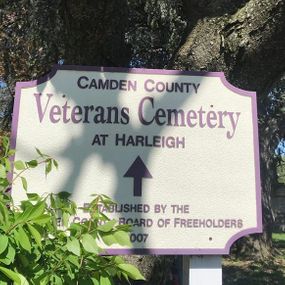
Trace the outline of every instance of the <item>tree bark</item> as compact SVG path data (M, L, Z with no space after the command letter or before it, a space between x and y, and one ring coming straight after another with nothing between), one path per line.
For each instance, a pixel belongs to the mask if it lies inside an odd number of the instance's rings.
M260 142L264 221L265 228L263 236L253 237L248 243L255 253L261 252L265 257L270 251L270 225L272 218L270 200L274 178L274 166L273 151L280 133L280 126L285 122L269 112L267 106L271 104L268 94L273 81L284 71L285 59L285 23L284 0L243 0L239 1L221 0L127 0L96 0L84 0L80 1L70 0L39 0L35 1L21 0L7 0L4 5L0 3L0 76L8 83L12 95L15 81L31 80L46 74L59 59L64 59L66 64L73 64L105 66L128 66L131 62L136 66L159 68L164 67L173 69L190 70L224 71L229 82L241 88L257 91L260 123ZM142 262L139 257L136 262L142 265L151 284L167 284L162 278L151 277L156 259L152 257L146 257ZM244 247L238 247L238 251L244 251Z
M224 71L229 82L243 89L256 91L258 100L261 170L263 213L264 230L262 235L254 235L238 244L237 248L239 253L267 256L271 253L271 226L274 218L271 208L271 200L272 188L276 180L274 153L282 122L276 120L275 115L267 111L270 105L269 90L276 78L283 72L285 63L285 41L284 37L285 29L285 22L284 1L267 0L263 1L258 0L240 1L239 5L226 0L206 1L185 1L188 21L188 34L184 43L168 66L175 69L190 70Z
M0 75L10 86L14 86L16 81L33 80L49 72L52 66L58 63L59 59L64 59L64 64L72 64L106 66L128 66L130 54L129 49L125 43L125 32L128 16L127 4L125 0L118 1L90 0L77 1L73 0L51 0L47 1L41 0L34 1L20 0L10 0L5 2L0 13L0 30L1 34L0 41Z

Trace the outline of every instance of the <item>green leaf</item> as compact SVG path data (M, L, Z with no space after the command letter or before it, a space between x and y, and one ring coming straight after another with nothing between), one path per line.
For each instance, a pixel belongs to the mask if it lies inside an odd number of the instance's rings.
M5 158L5 166L7 171L10 172L11 170L11 161L7 158Z
M6 191L10 184L8 180L9 179L6 179L0 178L0 190L1 194L4 194L3 191ZM12 199L7 199L10 200Z
M93 285L100 285L99 280L94 277L91 277L91 278Z
M4 165L0 164L0 178L6 178L6 169Z
M69 251L78 256L80 256L81 252L80 248L80 244L78 240L79 239L73 238L75 237L70 237L68 240L67 244L66 244L68 251Z
M20 260L21 264L21 267L25 267L26 269L30 264L30 260L26 257L29 256L24 254L26 253L22 251L22 252L17 253L17 260Z
M57 208L57 204L56 199L57 198L55 194L51 193L49 197L50 197L50 202L51 206L53 209Z
M18 229L18 234L17 239L21 247L26 250L30 253L31 253L31 244L28 236L22 226L19 226Z
M33 221L33 220L38 218L39 217L44 213L45 209L45 202L43 201L41 201L34 205L28 201L27 202L29 203L24 203L23 205L25 206L21 215L21 219L24 221L29 221L27 220Z
M100 283L98 284L103 285L112 285L112 284L108 276L105 276L101 275L100 278Z
M23 211L20 217L21 220L25 222L30 221L34 222L33 221L33 220L38 218L39 217L44 213L45 209L45 202L43 201L41 201L34 205L29 201L25 201L22 203L23 207Z
M8 156L12 156L15 155L16 151L14 149L10 149L8 153Z
M82 240L81 242L83 246L84 249L88 252L98 254L99 252L99 248L94 238L89 234L85 234L82 236Z
M3 264L9 265L14 262L15 255L16 253L14 247L10 244L9 243L8 249L4 252L0 258L0 262L5 263Z
M75 234L82 231L82 226L78 223L74 222L76 223L71 223L69 229L69 230L73 232L73 236L77 235Z
M41 235L36 228L29 224L27 224L29 230L31 234L35 240L37 244L40 248L42 247L41 240L42 239Z
M63 285L62 279L57 275L55 274L53 274L51 278L52 279L52 283L50 284Z
M100 195L104 198L102 198L102 202L106 208L107 207L109 209L111 205L116 205L116 203L109 197L105 195Z
M25 177L20 177L22 182L22 185L25 191L27 191L27 181Z
M40 275L39 279L38 277L35 284L42 285L46 285L50 284L49 281L50 277L48 273L43 273L45 274Z
M21 214L20 212L19 215L18 222L21 222L27 219L28 214L29 215L33 208L33 204L28 200L25 200L21 201L21 206L20 206L22 210Z
M40 196L36 193L27 193L27 196L30 201L38 201L40 198Z
M85 278L81 278L80 281L80 285L93 285L93 284L90 278L88 277L83 277Z
M29 283L24 276L18 273L18 275L20 279L20 285L29 285Z
M34 219L33 220L32 222L37 224L42 225L46 224L51 221L51 217L49 215L45 214L42 215Z
M56 168L57 170L58 168L58 162L57 161L53 159L53 163Z
M119 231L121 230L114 232L113 235L117 242L119 244L123 246L131 246L130 237L128 233L124 231Z
M124 280L127 280L128 284L131 284L129 280L129 275L128 277L127 273L123 272L121 272L122 276L126 279Z
M20 274L13 271L9 269L5 268L1 266L0 267L0 271L5 274L8 278L12 280L18 285L23 284L21 283Z
M66 259L71 263L74 265L78 268L80 268L80 263L78 261L78 257L77 257L73 255L68 255Z
M25 163L31 168L34 168L38 166L38 161L36 160L32 160Z
M37 153L42 157L45 155L37 148L35 148Z
M70 214L69 214L65 212L64 212L62 216L62 220L63 224L64 227L68 227L69 220L70 218Z
M117 222L117 221L113 219L114 220L109 221L102 225L100 225L98 226L98 230L104 232L110 232L113 228Z
M28 218L30 220L31 220L35 219L39 217L43 214L45 210L45 206L46 206L44 201L40 201L42 202L39 202L33 206L32 210L29 215Z
M8 152L10 147L10 141L8 137L4 136L2 136L2 145L4 149L5 154L6 156Z
M127 273L127 274L131 279L136 280L145 280L145 279L140 272L136 267L130 264L119 264L118 267L119 268L124 272Z
M68 200L68 199L71 195L72 194L66 191L61 191L63 192L59 192L57 195L60 199L67 200Z
M14 167L18 170L24 170L26 167L23 161L17 160L19 161L15 161L14 163Z
M117 243L117 241L112 233L107 234L103 233L103 234L101 233L100 235L103 241L106 245L110 246Z
M6 249L8 245L9 240L7 236L5 235L1 235L0 238L0 254L2 254Z
M123 258L119 256L115 256L114 261L116 264L120 264L125 263L124 259Z
M9 213L7 209L6 205L4 205L0 200L0 219L4 222L2 223L7 224L8 222L8 217Z
M45 174L46 176L51 172L52 168L52 163L51 159L49 159L46 161L45 170Z

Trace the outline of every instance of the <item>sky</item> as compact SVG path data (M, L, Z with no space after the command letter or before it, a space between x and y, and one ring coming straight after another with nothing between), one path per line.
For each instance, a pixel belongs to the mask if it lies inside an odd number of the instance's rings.
M276 149L275 148L275 153L278 155L285 155L285 139L282 139L279 143Z
M7 86L8 85L4 82L0 80L0 90L2 88L6 88Z

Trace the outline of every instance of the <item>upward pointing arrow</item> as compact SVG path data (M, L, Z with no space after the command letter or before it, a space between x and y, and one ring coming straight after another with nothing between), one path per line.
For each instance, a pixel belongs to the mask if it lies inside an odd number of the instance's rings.
M152 178L152 176L141 158L139 155L124 175L124 177L129 177L134 178L134 188L133 190L134 196L142 196L142 178Z

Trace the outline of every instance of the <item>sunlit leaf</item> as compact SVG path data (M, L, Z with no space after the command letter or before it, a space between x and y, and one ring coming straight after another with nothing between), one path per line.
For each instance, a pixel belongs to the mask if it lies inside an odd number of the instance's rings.
M31 211L29 216L28 217L29 220L35 219L39 217L44 213L45 209L45 202L43 201L39 202L37 204L33 206L32 211Z
M10 172L11 170L11 161L7 158L5 158L5 166L7 171Z
M9 265L14 262L16 252L14 248L11 244L9 244L8 249L7 248L3 254L2 254L0 258L0 262L4 264Z
M119 264L118 267L119 268L125 272L126 273L127 273L130 278L134 280L145 280L145 279L140 272L134 265L128 264Z
M66 260L67 258L67 260L78 268L80 268L80 263L78 261L78 257L77 257L73 255L68 255L70 256L67 256Z
M27 225L29 230L31 234L35 240L39 247L42 247L41 240L42 239L41 235L36 228L29 224Z
M8 223L8 217L9 213L7 209L6 205L4 205L0 200L0 218L5 224Z
M108 276L100 276L100 283L98 284L103 285L112 285L112 284Z
M0 178L6 178L6 169L4 165L0 164Z
M117 243L123 246L131 246L130 237L128 233L123 231L117 231L113 233L114 238L116 239Z
M35 223L41 225L45 224L49 222L50 222L51 218L49 215L45 214L44 214L40 216L34 219L33 218L33 223Z
M100 235L103 241L106 245L110 246L117 243L117 241L112 233L106 233L108 234L103 233L103 234L101 233Z
M114 220L109 221L102 225L100 225L98 226L98 230L104 232L110 232L113 228L117 222L117 221L113 219Z
M99 248L94 238L89 234L84 234L82 237L82 244L84 249L88 252L98 254L99 252Z
M29 252L31 252L31 245L30 240L27 234L23 228L24 227L19 226L18 229L18 241L22 248L28 251Z
M0 235L0 254L2 254L6 249L8 245L9 240L7 236L5 235Z
M79 239L77 239L73 237L71 237L70 239L69 237L67 244L66 244L68 251L72 252L73 253L78 256L80 256L81 251L80 248L80 244L78 240Z
M27 181L25 177L21 177L22 185L25 191L27 191Z
M18 170L24 170L26 167L23 161L17 160L19 161L15 161L14 163L14 167Z
M9 269L5 268L1 266L0 267L0 271L5 274L8 278L12 280L18 285L23 284L21 283L20 274L13 271Z

